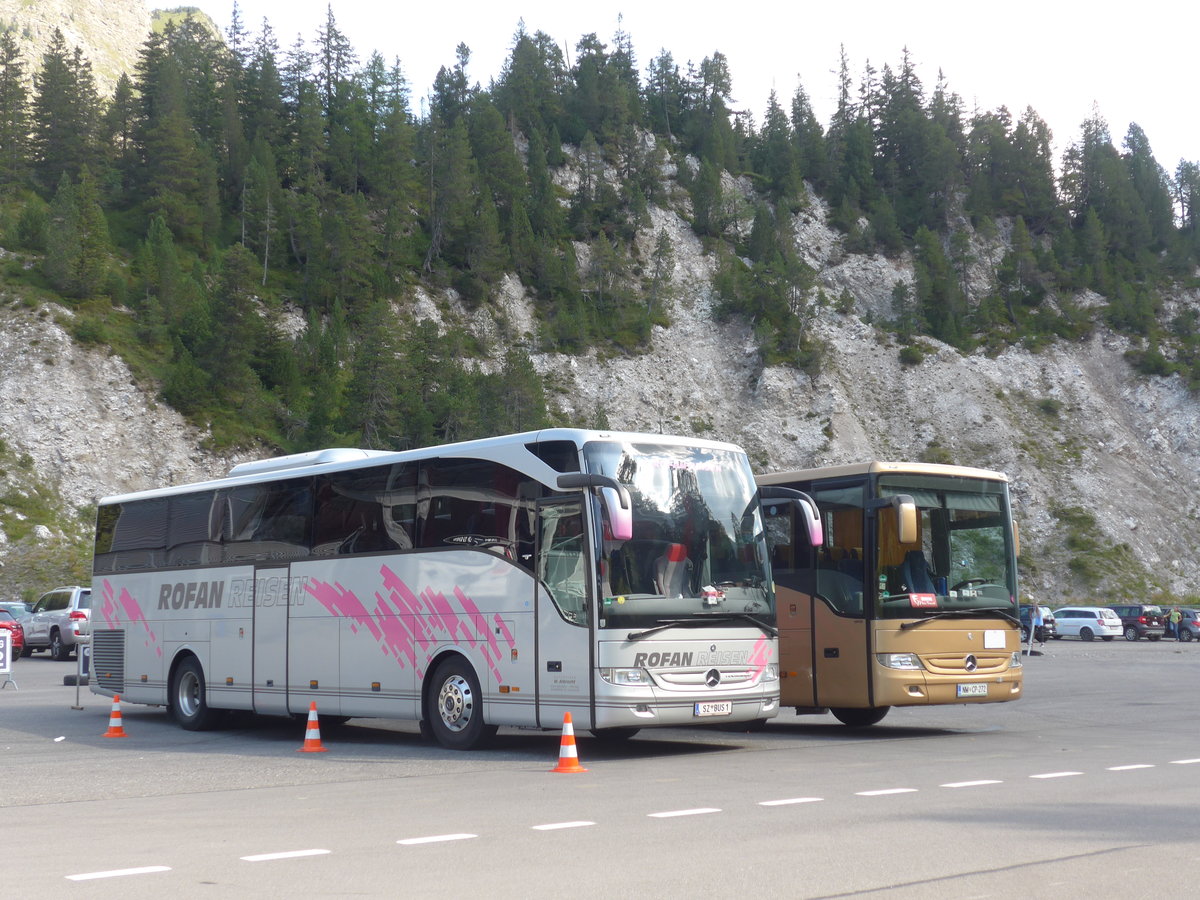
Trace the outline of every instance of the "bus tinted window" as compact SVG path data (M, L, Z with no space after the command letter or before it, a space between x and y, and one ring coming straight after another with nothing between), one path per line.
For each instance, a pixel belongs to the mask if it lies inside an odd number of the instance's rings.
M531 567L534 502L543 492L539 483L499 463L474 459L436 459L422 465L418 497L418 545L425 548L480 547L500 552L527 568Z
M226 494L224 516L227 529L224 546L224 559L228 561L300 558L308 555L312 515L312 481L306 478L232 488Z
M167 539L167 501L164 497L130 502L103 508L98 516L98 525L94 564L95 571L102 572L143 569L163 564Z
M167 551L166 564L182 566L204 564L220 560L221 520L216 503L216 491L204 491L168 498Z
M312 553L319 556L412 549L415 526L417 464L397 464L334 473L317 479Z

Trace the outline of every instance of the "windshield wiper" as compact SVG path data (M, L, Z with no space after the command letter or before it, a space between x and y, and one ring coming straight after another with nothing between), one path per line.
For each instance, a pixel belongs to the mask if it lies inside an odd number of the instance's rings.
M985 615L989 617L998 616L1019 625L1019 620L1001 608L966 608L955 610L944 610L911 622L905 622L900 625L901 630L917 627L928 621L948 617L975 617Z
M770 636L774 637L778 636L778 629L748 613L732 613L710 616L701 616L685 619L658 620L657 624L641 631L627 633L627 640L637 640L674 626L689 627L699 627L714 623L725 623L737 619L742 619L750 622L761 629Z

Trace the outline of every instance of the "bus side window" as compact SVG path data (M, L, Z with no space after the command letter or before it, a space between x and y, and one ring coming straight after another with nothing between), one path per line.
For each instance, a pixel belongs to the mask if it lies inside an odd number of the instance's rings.
M312 481L308 477L235 488L229 492L229 532L224 543L224 558L228 561L298 558L308 555L312 518Z
M422 463L417 490L416 518L417 546L430 549L458 547L485 550L499 555L528 570L533 569L532 546L534 505L544 490L538 482L502 464L491 460L441 458Z
M149 568L163 564L167 539L167 518L168 502L166 498L155 498L128 502L107 509L101 529L103 533L99 541L108 543L108 550L101 555L99 542L97 548L96 571L128 571Z
M412 548L412 540L406 524L410 525L415 507L415 465L397 464L392 466L377 466L334 473L317 478L313 541L313 555L344 555Z

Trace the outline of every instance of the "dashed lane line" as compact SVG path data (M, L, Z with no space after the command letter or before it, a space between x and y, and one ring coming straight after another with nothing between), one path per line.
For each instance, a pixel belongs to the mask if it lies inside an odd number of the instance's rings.
M570 821L568 822L553 823L531 826L532 830L541 831L550 831L593 826L597 824L593 821Z
M814 797L803 797L799 798L793 798L763 801L759 802L759 806L774 807L817 802L821 802L824 798Z
M1063 771L1059 772L1055 772L1030 775L1029 777L1033 779L1050 779L1067 777L1083 775L1084 773L1077 771Z
M65 876L67 880L80 881L154 873L170 871L170 867L164 866L145 866L139 867L71 875Z
M305 850L287 851L244 856L240 860L250 862L258 862L275 860L307 857L330 854L332 851L325 849L309 849Z
M1194 759L1173 760L1168 764L1184 765L1200 763L1200 758L1192 758Z
M722 810L715 808L697 808L654 813L648 814L648 817L657 818L668 818L709 814L721 812Z
M396 844L409 846L471 839L477 838L478 834L460 833L458 834L450 834L412 838L398 840Z
M856 792L856 796L872 797L917 792L917 789L911 788L894 788L890 789L874 790Z
M982 786L1004 783L1000 780L986 779L977 780L949 783L942 784L941 787L946 788L958 788Z
M1154 768L1154 766L1150 764L1127 764L1129 765L1114 766L1106 768L1109 771L1127 771L1132 770Z

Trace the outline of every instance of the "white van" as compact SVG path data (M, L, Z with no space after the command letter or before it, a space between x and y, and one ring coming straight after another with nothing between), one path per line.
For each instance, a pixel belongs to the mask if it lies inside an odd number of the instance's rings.
M1098 637L1108 642L1123 634L1122 620L1116 612L1104 607L1065 607L1054 610L1057 631L1060 636L1076 636L1086 642Z

